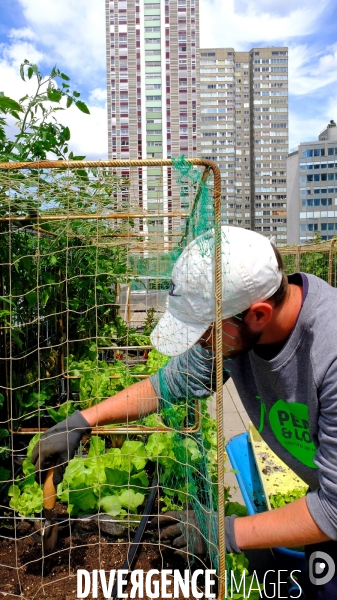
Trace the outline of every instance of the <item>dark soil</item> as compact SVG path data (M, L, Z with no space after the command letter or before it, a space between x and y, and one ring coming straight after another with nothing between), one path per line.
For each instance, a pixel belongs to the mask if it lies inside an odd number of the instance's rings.
M2 537L0 548L0 598L11 600L15 598L45 600L72 600L77 598L77 569L85 569L91 573L95 569L104 569L109 576L108 570L122 568L125 561L130 543L134 534L124 530L123 537L117 538L107 534L98 533L97 526L93 523L82 523L73 527L70 536L69 527L60 527L56 549L48 556L42 557L41 535L28 521L22 521L16 532L16 540L9 537ZM146 573L151 569L179 569L183 571L186 567L180 558L174 555L174 551L160 546L151 531L144 534L143 544L140 548L137 560L133 568L142 570ZM103 600L103 594L99 589L98 598ZM4 534L4 528L0 533ZM88 598L92 598L91 592Z

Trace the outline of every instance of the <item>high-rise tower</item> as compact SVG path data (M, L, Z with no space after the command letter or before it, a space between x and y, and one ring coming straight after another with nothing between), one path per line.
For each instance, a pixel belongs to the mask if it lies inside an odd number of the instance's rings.
M220 168L222 179L222 206L224 222L257 231L269 237L275 235L278 246L286 244L286 162L288 147L288 48L269 47L265 48L254 48L249 52L237 52L232 48L212 48L200 50L200 111L201 157L215 160Z
M198 84L199 60L199 11L198 0L106 0L107 62L108 97L109 159L169 158L181 156L194 157L198 156L198 143L197 116L199 109L199 88ZM158 193L158 182L159 170L148 167L142 174L138 187L140 206L148 210L161 208L170 210L174 204L169 168L161 172L162 182L162 193Z

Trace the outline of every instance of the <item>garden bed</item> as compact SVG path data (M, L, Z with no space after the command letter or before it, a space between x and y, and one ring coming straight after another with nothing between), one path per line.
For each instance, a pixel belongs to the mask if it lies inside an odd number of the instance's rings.
M130 538L126 535L118 539L118 544L113 537L107 534L97 534L97 526L93 523L80 522L72 528L71 537L67 526L59 532L57 548L50 557L45 558L42 564L42 550L40 534L26 521L22 521L17 533L25 536L16 540L8 538L2 542L0 550L0 595L9 600L19 597L30 599L36 598L69 600L77 597L77 570L84 569L91 572L95 569L102 569L107 572L112 569L121 569L125 561L130 542ZM147 532L144 536L144 541L140 549L134 568L143 570L145 574L151 569L185 569L180 558L175 556L173 551L159 545L152 532ZM97 598L103 598L103 594L100 590Z

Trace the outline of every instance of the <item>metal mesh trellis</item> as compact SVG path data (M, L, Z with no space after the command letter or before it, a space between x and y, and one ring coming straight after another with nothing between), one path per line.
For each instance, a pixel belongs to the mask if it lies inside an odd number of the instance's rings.
M74 163L2 164L0 174L1 320L1 341L3 350L2 395L4 400L3 439L9 442L4 448L2 519L6 530L3 541L15 552L15 565L6 565L14 576L14 584L24 597L30 597L25 581L26 572L39 572L42 586L48 590L49 581L43 566L47 563L32 527L22 534L17 525L16 517L29 518L41 526L42 490L34 483L29 460L24 459L23 472L16 466L24 458L31 435L62 419L75 408L95 404L158 368L160 357L152 356L152 365L148 366L148 331L160 315L159 288L167 289L172 263L189 241L210 227L215 228L215 293L218 329L221 325L220 180L217 168L209 161L180 159L172 165L171 161L113 161L109 163ZM146 421L112 429L96 428L93 434L105 434L105 441L85 441L79 457L67 471L58 497L70 510L70 517L60 509L61 528L70 533L62 547L56 550L52 559L68 565L63 574L55 576L61 586L72 573L72 559L75 555L74 538L79 550L88 547L96 548L100 565L106 548L116 544L116 534L106 533L99 516L108 513L126 549L131 543L131 529L150 484L150 472L167 458L154 453L148 462L150 435L165 435L171 444L171 468L175 469L174 479L166 482L165 500L168 505L195 498L201 485L209 492L201 496L205 522L214 508L204 498L217 497L219 538L206 525L202 531L208 538L212 563L218 565L219 597L224 596L224 512L223 485L217 486L205 458L210 452L201 434L196 438L193 431L210 422L205 407L195 404L190 422L190 408L185 401L169 423ZM223 457L222 412L222 359L221 338L218 334L217 360L218 456ZM98 538L86 544L82 532L73 538L73 520L89 512L96 520ZM207 180L211 170L214 176L214 201L210 202ZM124 473L118 484L110 478L112 466ZM85 479L73 476L81 461L86 465ZM192 485L176 496L179 477ZM142 291L145 302L133 302L137 286ZM223 462L218 460L218 481L223 482ZM26 540L29 556L24 556L21 540ZM164 544L146 542L162 552ZM156 291L156 301L150 301L150 290ZM132 327L131 319L138 315L138 326ZM193 451L198 460L190 462Z
M301 271L313 274L328 282L332 286L336 287L337 283L336 274L336 251L335 247L336 239L332 238L330 241L320 242L311 244L307 244L284 248L280 249L284 262L287 274L297 271Z

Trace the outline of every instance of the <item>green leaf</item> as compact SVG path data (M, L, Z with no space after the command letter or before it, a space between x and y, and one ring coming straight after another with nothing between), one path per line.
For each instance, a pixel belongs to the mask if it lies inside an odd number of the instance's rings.
M104 439L103 439L98 436L92 436L90 442L90 446L88 454L88 457L96 457L100 455L104 454L105 448L105 443Z
M182 443L181 445L187 450L189 462L193 462L192 463L200 461L201 457L201 454L197 444L196 441L191 438L185 438Z
M90 112L86 104L82 101L78 100L76 103L76 105L79 109L82 112L86 114L90 114ZM74 94L75 96L75 93Z
M8 491L8 496L12 498L9 503L10 507L14 509L21 517L28 517L34 514L42 511L43 505L43 495L42 490L38 484L35 482L32 484L25 486L22 492L21 492L19 487L15 484L11 486Z
M145 466L147 461L146 452L143 442L131 441L125 441L122 446L121 451L122 457L125 457L128 470L131 471L130 465L133 465L138 471L142 470Z
M58 102L62 99L62 94L61 90L57 89L48 89L47 92L47 96L50 101L59 103Z
M2 439L9 436L9 433L7 429L1 428L0 429L0 439Z
M88 174L86 170L84 169L77 169L76 171L76 175L82 179L84 180L88 180ZM78 157L74 157L75 160Z
M121 492L118 497L122 506L123 507L131 511L131 512L135 512L139 506L143 503L145 496L143 493L133 491L132 489L128 489Z
M41 293L40 298L42 306L46 306L47 303L50 296L50 289L51 288L47 287L43 289Z
M3 468L5 467L0 467L0 483L3 484L3 483L8 481L11 474L11 471L8 469Z
M23 462L23 472L25 476L29 476L33 474L35 469L34 470L34 466L31 462L30 458L26 458Z
M125 486L129 483L130 475L129 471L127 470L115 469L110 468L106 468L105 470L107 479L107 483L117 487Z
M4 404L5 398L3 394L1 392L0 395L0 407L1 409Z
M228 502L226 505L225 510L225 514L226 516L230 516L234 514L238 516L247 516L248 512L246 506L243 505L237 502Z
M3 95L4 96L0 96L0 111L4 111L8 109L13 110L19 112L23 112L23 110L20 104L14 100L8 97Z
M55 422L58 423L62 422L63 420L75 412L75 409L72 402L68 399L67 401L60 405L59 409L57 411L52 407L47 407L48 414L52 417Z
M70 96L69 96L67 97L66 106L68 108L70 108L71 104L72 106L73 100Z
M85 483L83 483L83 489L75 490L71 490L68 492L63 492L61 498L63 502L68 500L69 504L72 504L73 506L72 514L76 514L80 513L85 514L91 512L97 508L97 497L94 493L92 488L86 489Z
M142 487L147 488L149 485L149 481L148 479L145 471L140 471L140 472L130 476L130 485L134 486L135 487Z
M70 132L69 127L65 127L63 130L63 138L67 141L71 140L70 139Z
M99 503L99 508L103 510L106 513L112 516L117 516L120 514L122 505L121 502L120 498L116 495L110 495L112 496L107 496L102 499Z
M33 450L36 444L42 435L42 433L36 433L30 441L28 446L27 453L27 457L30 461L32 454Z
M79 92L75 91L74 90L73 94L75 98L81 97L80 96L81 94Z
M36 306L37 302L37 294L36 290L33 290L29 292L25 295L26 299L27 300L29 309L30 309Z
M67 75L61 72L59 76L64 80L69 81L70 79Z
M11 115L18 120L20 120L20 116L15 110L11 110Z
M103 463L106 470L106 473L108 473L108 469L121 469L122 465L122 459L121 452L119 448L110 448L103 457ZM113 480L108 482L113 483Z

